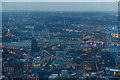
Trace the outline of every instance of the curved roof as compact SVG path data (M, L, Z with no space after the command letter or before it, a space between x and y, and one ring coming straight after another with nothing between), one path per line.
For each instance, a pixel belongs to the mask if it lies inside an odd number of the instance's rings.
M32 60L35 61L40 61L41 59L41 57L36 57Z

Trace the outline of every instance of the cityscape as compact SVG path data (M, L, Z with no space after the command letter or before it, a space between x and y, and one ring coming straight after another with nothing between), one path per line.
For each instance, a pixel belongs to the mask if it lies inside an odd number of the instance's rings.
M109 12L102 12L98 11L94 12L90 11L86 12L64 11L4 11L6 12L2 12L2 44L1 42L2 48L1 50L2 54L2 76L1 76L3 80L17 80L21 79L26 80L39 80L44 79L48 80L55 79L62 80L66 79L71 80L118 80L120 79L120 52L119 48L120 46L119 37L120 35L118 25L118 13L117 11Z

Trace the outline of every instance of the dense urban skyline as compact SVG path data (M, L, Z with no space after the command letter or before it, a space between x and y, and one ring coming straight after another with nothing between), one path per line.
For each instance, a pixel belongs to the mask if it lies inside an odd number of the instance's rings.
M0 44L1 45L2 59L2 66L0 66L2 70L2 76L0 76L0 79L6 80L9 79L13 80L16 79L24 79L31 80L29 79L37 80L42 78L46 79L65 80L63 79L71 80L75 79L80 80L99 80L104 79L111 80L115 80L120 78L120 49L119 35L120 37L118 22L118 17L119 15L117 10L118 6L117 2L102 3L94 2L88 2L86 3L82 2L80 3L76 2L72 3L68 2L54 2L50 3L50 2L44 3L46 2L35 3L31 2L27 3L27 2L18 3L4 2L2 6L3 11L2 14L2 34L0 35L2 40Z

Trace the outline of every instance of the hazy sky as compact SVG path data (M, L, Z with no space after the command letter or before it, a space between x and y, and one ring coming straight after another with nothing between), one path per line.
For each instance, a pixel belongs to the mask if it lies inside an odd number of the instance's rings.
M25 10L32 11L117 11L118 9L118 3L116 2L4 2L3 4L2 2L2 7L3 11L14 10L19 10L17 11L21 10L23 10L27 11Z
M7 2L116 2L120 1L120 0L2 0L0 1Z

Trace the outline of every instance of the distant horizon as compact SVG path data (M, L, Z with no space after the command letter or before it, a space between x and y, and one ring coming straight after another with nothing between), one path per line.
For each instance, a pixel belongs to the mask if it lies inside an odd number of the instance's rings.
M29 11L23 10L11 10L13 11L10 10L8 11L1 11L4 12L76 12L80 13L78 12L82 13L86 12L84 13L88 12L92 12L96 13L94 12L99 13L109 13L107 12L111 13L109 12L114 13L119 12L117 11L34 11L30 10L32 11L28 10Z

